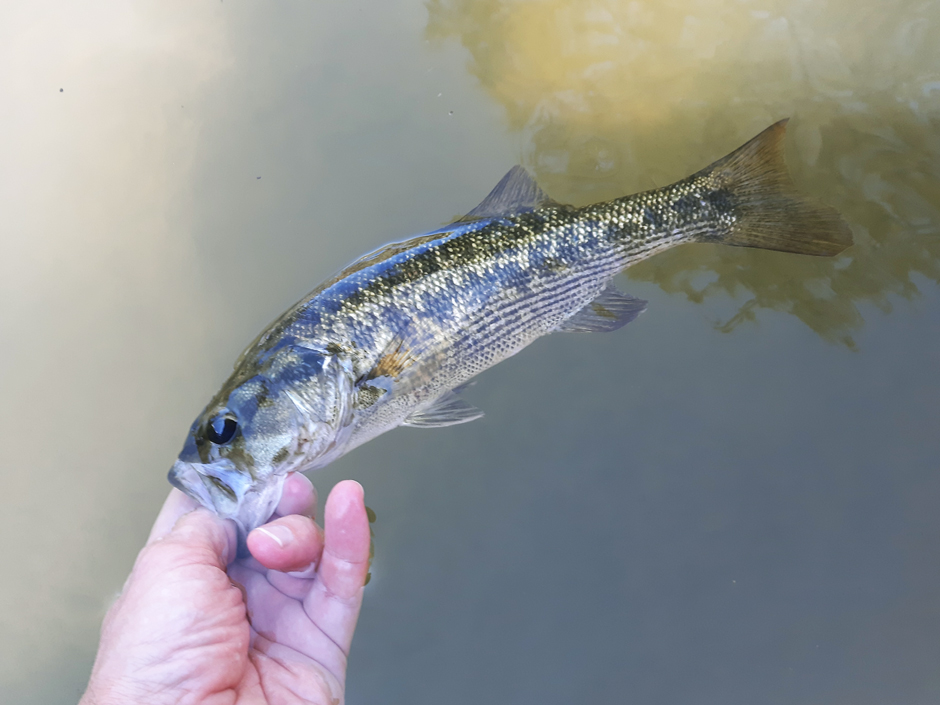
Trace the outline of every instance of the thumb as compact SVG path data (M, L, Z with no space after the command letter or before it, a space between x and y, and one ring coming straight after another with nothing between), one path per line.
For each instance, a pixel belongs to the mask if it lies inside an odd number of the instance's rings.
M159 572L189 565L208 565L224 571L230 561L234 559L236 554L236 532L233 522L221 519L207 509L200 507L180 516L170 530L161 537L153 537L139 557L152 565L147 566L150 570Z
M181 517L199 507L199 503L179 490L172 488L154 523L147 541L148 544L164 537L170 532Z

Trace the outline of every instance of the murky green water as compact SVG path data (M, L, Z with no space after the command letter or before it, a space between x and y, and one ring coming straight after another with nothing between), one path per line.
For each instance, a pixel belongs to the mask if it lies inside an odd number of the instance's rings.
M340 478L360 479L378 516L376 562L351 659L350 703L932 703L940 699L940 180L940 5L920 2L843 2L395 0L365 3L97 2L9 3L0 8L0 426L2 437L0 520L0 692L4 703L72 703L85 685L103 610L120 586L168 489L164 478L193 417L226 375L239 351L269 320L351 259L385 242L433 228L470 209L514 162L525 163L555 199L581 204L667 183L706 165L780 117L791 116L788 159L800 186L840 209L853 226L857 245L833 261L703 245L678 248L633 269L620 286L651 301L647 315L615 335L549 337L484 375L466 397L488 413L480 423L432 431L404 429L379 437L313 477L323 495Z

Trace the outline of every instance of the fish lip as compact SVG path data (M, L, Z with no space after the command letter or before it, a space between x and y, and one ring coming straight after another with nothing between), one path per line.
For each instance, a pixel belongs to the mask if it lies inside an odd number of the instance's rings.
M189 463L178 459L167 475L170 483L223 519L231 519L237 524L240 541L243 541L248 532L265 522L273 513L280 498L286 474L269 475L262 480L256 480L238 470L231 461L224 459L209 464Z
M202 480L201 476L194 464L177 460L169 472L168 477L169 482L176 488L197 501L206 508L216 511L213 501L208 489Z
M240 475L232 462L223 460L208 464L198 464L177 460L167 476L171 484L223 518L235 518L244 496L251 483L250 477L237 483Z

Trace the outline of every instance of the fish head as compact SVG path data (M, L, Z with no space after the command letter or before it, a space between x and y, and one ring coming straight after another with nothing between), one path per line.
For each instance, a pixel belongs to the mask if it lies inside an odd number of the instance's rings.
M279 501L285 478L289 472L306 470L323 465L333 459L350 420L349 405L351 382L344 364L333 355L294 346L286 346L239 367L192 425L183 448L168 477L173 485L222 517L235 520L242 538L270 517Z

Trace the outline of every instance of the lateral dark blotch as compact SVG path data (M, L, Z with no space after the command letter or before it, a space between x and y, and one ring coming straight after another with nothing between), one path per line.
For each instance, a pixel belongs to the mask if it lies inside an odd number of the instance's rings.
M569 266L565 261L554 257L547 257L543 260L542 264L547 270L556 273L563 273L568 270Z
M730 191L726 189L718 189L707 192L704 196L705 200L720 213L730 213L733 209L734 203L732 195Z
M678 213L683 214L694 214L696 207L699 206L700 199L695 193L689 193L681 196L671 203L671 208Z
M643 219L644 223L655 228L661 228L665 222L663 217L659 213L648 207L646 207L643 212Z
M363 409L368 408L378 401L380 397L386 393L386 390L372 385L362 385L359 388L354 405L356 408Z
M355 306L386 293L399 286L410 283L443 270L460 268L486 261L528 241L535 239L548 229L556 226L545 213L531 212L518 216L511 222L496 220L471 233L442 242L438 247L426 249L395 263L366 286L351 293L346 300L346 305ZM566 217L574 217L574 210L558 207L550 210L563 212Z

